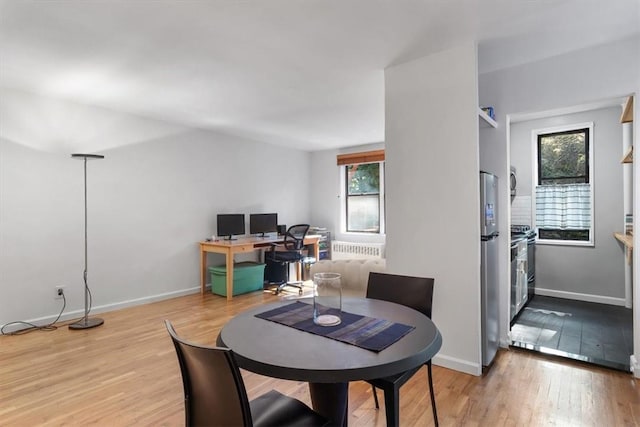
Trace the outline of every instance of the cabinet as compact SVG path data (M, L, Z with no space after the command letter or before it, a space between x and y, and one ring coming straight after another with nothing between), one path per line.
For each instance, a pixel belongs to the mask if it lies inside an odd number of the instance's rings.
M318 247L319 245L319 260L331 259L331 233L324 228L320 227L311 227L309 230L309 234L316 235L320 236Z
M527 238L512 242L511 249L511 312L510 317L512 323L527 302L528 298L528 257Z

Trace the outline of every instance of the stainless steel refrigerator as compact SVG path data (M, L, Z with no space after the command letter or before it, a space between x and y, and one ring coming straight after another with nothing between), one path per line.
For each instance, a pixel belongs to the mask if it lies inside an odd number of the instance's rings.
M490 173L480 172L480 186L481 212L480 216L481 226L481 314L482 340L482 361L483 367L489 366L496 355L499 345L499 303L498 260L498 211L497 207L498 189L498 177Z

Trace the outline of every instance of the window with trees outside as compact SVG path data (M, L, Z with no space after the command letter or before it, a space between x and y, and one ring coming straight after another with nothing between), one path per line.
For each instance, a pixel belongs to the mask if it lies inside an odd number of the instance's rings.
M591 141L592 123L544 131L534 131L536 155L535 221L539 240L552 242L578 244L592 243L593 233L592 178Z
M351 232L380 234L384 232L384 150L338 156L338 164L343 167L344 187L344 201L343 205L345 232Z

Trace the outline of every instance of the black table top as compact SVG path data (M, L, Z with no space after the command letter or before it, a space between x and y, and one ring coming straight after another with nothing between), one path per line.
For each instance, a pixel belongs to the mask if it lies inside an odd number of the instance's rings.
M255 317L255 314L294 302L289 300L263 305L244 312L231 319L223 328L218 336L217 345L232 349L241 368L266 376L290 380L324 383L336 383L379 378L399 373L421 365L431 359L440 350L442 338L434 323L420 312L398 304L366 298L343 298L343 311L415 326L415 329L387 348L379 353ZM301 300L312 304L311 299Z

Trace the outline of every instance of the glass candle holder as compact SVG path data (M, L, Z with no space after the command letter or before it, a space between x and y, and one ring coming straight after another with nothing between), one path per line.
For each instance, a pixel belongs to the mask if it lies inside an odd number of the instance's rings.
M334 326L341 323L341 310L342 304L341 281L341 275L338 273L316 273L313 277L314 288L313 301L313 320L315 324L323 326Z

